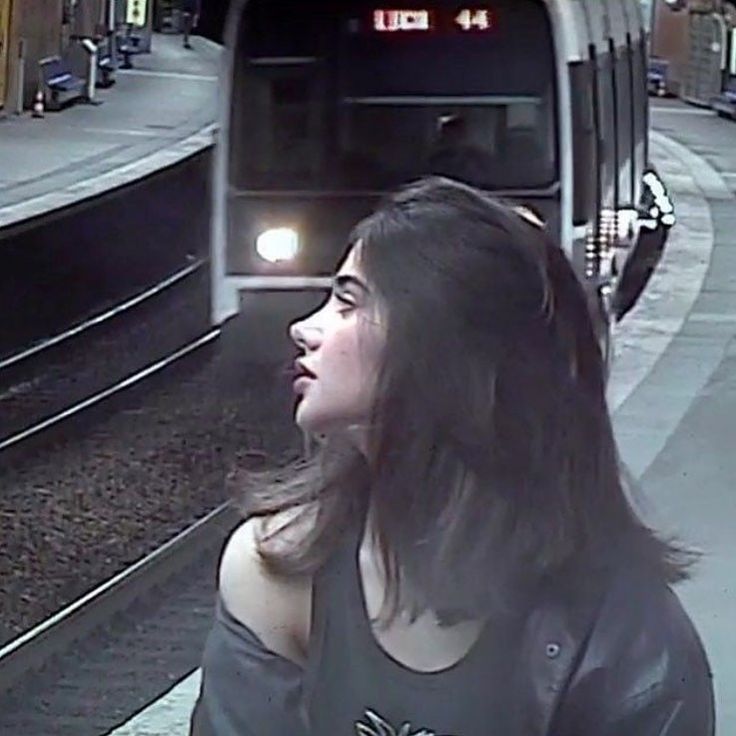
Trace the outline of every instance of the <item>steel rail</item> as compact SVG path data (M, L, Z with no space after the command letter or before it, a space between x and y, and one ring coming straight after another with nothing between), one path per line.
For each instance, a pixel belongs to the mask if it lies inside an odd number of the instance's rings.
M221 328L217 327L165 357L155 362L109 387L15 434L0 440L0 452L9 448L81 412L159 372L178 360L192 353L198 349L214 341L221 334Z
M53 657L67 651L73 643L90 635L152 591L181 572L217 544L221 544L240 518L234 507L228 502L220 506L145 557L89 592L27 632L0 648L0 692L9 689L25 675L39 669Z
M88 330L112 319L155 296L183 280L198 270L204 263L204 259L199 259L168 277L150 288L119 304L104 312L97 315L31 347L0 360L0 370L7 368L50 348L60 344Z

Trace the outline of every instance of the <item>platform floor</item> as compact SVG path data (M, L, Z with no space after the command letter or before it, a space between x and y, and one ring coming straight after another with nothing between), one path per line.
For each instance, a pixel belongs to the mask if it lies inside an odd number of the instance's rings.
M115 86L96 90L97 105L77 103L59 112L47 112L42 119L33 118L29 111L20 116L9 114L0 119L0 229L101 193L166 167L212 142L218 102L218 81L221 47L201 37L192 37L192 50L184 49L180 35L154 34L151 53L133 57L134 69L117 71Z

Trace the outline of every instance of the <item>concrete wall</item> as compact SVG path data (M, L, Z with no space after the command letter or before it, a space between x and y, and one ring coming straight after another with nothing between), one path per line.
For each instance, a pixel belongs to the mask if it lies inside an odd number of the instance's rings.
M711 23L711 16L720 15L725 18L727 26L736 26L736 5L718 0L691 0L678 12L671 10L663 0L657 0L654 26L651 37L651 51L653 56L664 58L670 62L670 77L671 91L693 101L697 100L703 104L707 104L708 96L707 87L713 86L712 95L717 94L719 83L720 52L711 50L710 32L703 38L700 28ZM704 97L693 93L694 78L706 79ZM691 48L691 44L700 37L701 41L699 48ZM700 87L700 82L694 86Z
M107 14L107 6L109 3L104 0L78 0L72 21L72 33L79 36L93 36L97 35L101 25L104 27Z
M653 56L670 60L670 78L673 83L673 92L679 93L680 86L685 78L690 51L689 46L689 13L684 10L677 12L671 10L662 2L658 2L656 9L656 16L651 38L651 52Z
M3 106L7 90L8 59L9 53L9 32L11 7L10 0L0 0L0 106Z
M17 37L17 31L19 15L19 4L18 0L14 0L9 7L9 20L8 31L4 41L7 43L5 69L0 72L5 74L5 89L3 111L8 112L15 109L16 92L17 58L18 54Z
M20 39L25 39L25 76L23 94L23 106L26 110L32 105L38 82L38 61L48 56L60 54L66 58L67 53L75 42L73 36L93 37L105 34L110 0L77 0L73 3L69 0L12 0L10 27L5 112L10 113L16 110L19 91L17 81L19 62L18 56ZM122 0L118 0L117 5L122 8ZM63 18L66 7L67 17Z
M32 103L38 80L38 61L47 56L60 53L62 33L62 0L14 0L10 28L10 54L8 68L8 94L6 98L6 110L10 112L15 109L19 94L17 79L19 62L18 51L21 40L25 40L25 82L23 91L24 107L29 107Z

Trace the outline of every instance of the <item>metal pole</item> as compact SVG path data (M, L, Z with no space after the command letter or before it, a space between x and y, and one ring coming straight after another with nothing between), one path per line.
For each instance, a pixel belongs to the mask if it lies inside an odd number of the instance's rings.
M88 55L87 88L87 101L91 104L98 104L95 99L96 78L97 74L98 52L97 44L89 38L85 38L81 43Z
M88 96L90 101L94 101L95 97L96 84L97 80L98 52L97 44L94 44L94 49L91 55L90 64L90 76L88 90Z
M25 48L26 44L24 38L20 38L18 46L18 63L16 81L16 114L20 116L23 112L24 104L25 70Z
M108 9L108 35L110 46L109 50L112 69L114 70L118 69L117 56L116 17L116 0L109 0Z

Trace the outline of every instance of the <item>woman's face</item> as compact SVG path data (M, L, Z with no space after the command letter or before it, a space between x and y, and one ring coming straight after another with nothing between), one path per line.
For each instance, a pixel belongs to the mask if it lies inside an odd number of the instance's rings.
M376 296L361 271L359 263L359 243L349 252L334 278L332 291L327 301L315 312L291 325L290 336L300 350L294 389L298 398L295 421L303 431L316 435L324 435L339 432L361 432L368 424L372 403L375 383L385 339L385 323L380 316Z

